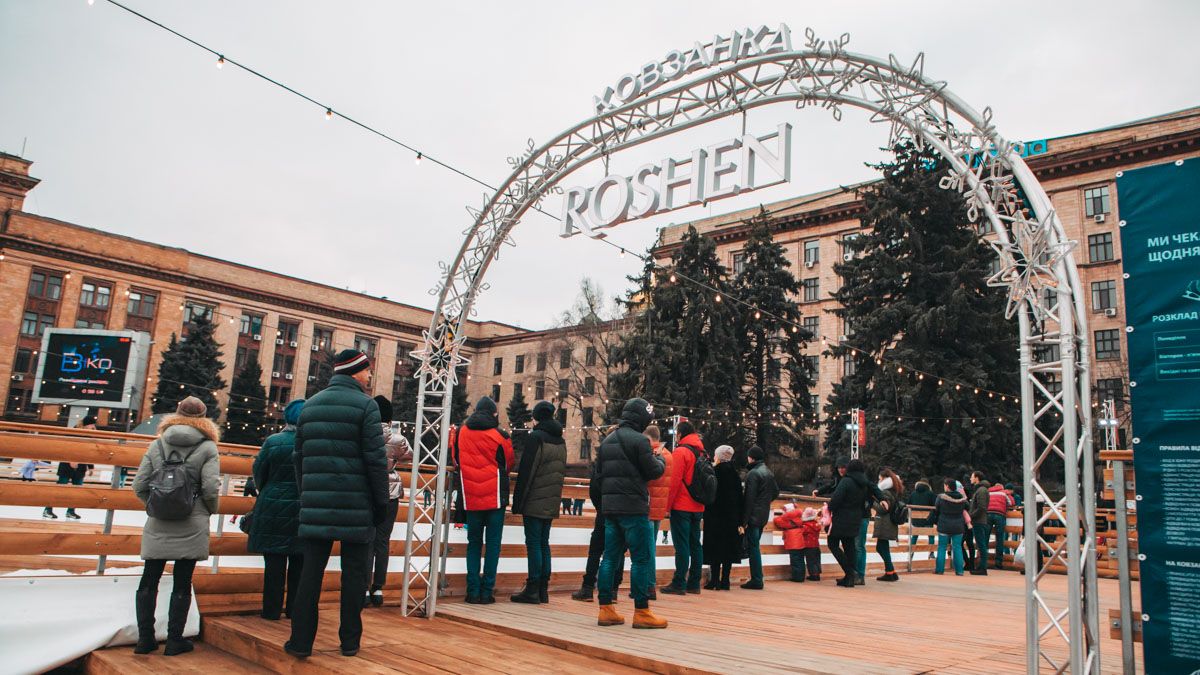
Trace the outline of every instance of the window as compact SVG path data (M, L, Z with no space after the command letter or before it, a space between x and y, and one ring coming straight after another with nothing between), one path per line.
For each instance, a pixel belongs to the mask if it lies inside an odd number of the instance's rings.
M807 316L802 318L802 327L809 332L812 338L815 338L819 332L819 316Z
M293 372L295 355L291 354L282 354L277 352L274 356L272 371L278 373L282 376Z
M119 409L109 409L107 423L108 426L121 426L129 424L129 410Z
M129 295L127 312L129 315L148 318L153 318L157 300L157 295L140 291L130 291Z
M819 278L809 278L802 281L803 295L803 302L816 302L819 298Z
M501 384L493 384L491 391L491 399L498 404L500 399L501 393Z
M18 348L16 353L16 357L14 361L13 370L14 373L32 373L35 362L32 349Z
M525 355L522 354L515 357L514 370L515 374L520 374L524 372L525 362Z
M284 407L290 399L291 393L291 388L288 386L283 386L273 385L270 387L269 396L270 401L280 407Z
M287 344L298 341L299 327L299 323L284 321L280 320L278 324L277 333L276 337L283 340Z
M400 374L393 374L392 399L396 400L401 398L404 390L404 385L406 378Z
M560 368L568 368L571 366L572 356L572 350L568 348L561 351L559 360Z
M35 271L31 274L28 293L30 296L43 298L51 300L57 300L61 297L62 287L62 277L56 274Z
M1111 233L1103 233L1088 236L1089 262L1097 262L1110 261L1114 259L1113 241Z
M313 338L313 344L317 346L319 350L325 350L332 349L333 343L333 329L320 327L314 327ZM398 356L399 359L399 351Z
M261 316L243 313L241 317L239 333L243 335L258 336L262 334L263 317Z
M81 285L80 305L101 308L105 308L109 307L111 296L111 286L101 283L86 281Z
M235 364L235 371L239 371L245 367L248 363L257 362L259 358L259 351L256 349L252 349L244 347L238 347L236 351Z
M545 372L547 365L547 352L541 352L537 354L536 366L537 372Z
M1060 345L1056 343L1048 343L1034 346L1032 354L1035 362L1044 364L1056 362L1061 360L1061 354Z
M1055 373L1044 373L1042 376L1042 382L1046 389L1051 395L1056 396L1061 393L1062 389L1061 377Z
M592 444L591 438L587 437L581 439L580 444L580 460L588 460L591 458Z
M501 375L503 371L503 357L496 357L493 361L493 375Z
M37 412L35 405L31 403L32 389L10 388L6 406L6 413L11 414L32 415Z
M1099 403L1111 399L1115 402L1115 406L1118 410L1123 408L1126 399L1123 379L1119 378L1111 378L1107 379L1099 379L1096 383L1096 398Z
M819 240L810 240L804 242L804 261L806 266L815 264L819 262L820 256Z
M1092 282L1091 289L1093 311L1098 312L1107 309L1116 307L1116 284L1114 280L1104 280L1106 281Z
M199 318L203 318L212 321L214 308L210 306L188 301L185 306L184 317L184 323L190 323Z
M534 399L539 401L545 399L545 383L542 379L535 382L534 389Z
M355 338L355 348L364 353L371 359L375 358L376 345L377 343L375 339L356 335ZM296 337L291 337L288 341L294 341Z
M733 275L737 276L741 275L745 268L746 264L746 254L743 252L735 252L732 256L732 265Z
M564 400L569 393L569 379L558 379L558 385L559 397Z
M1119 330L1115 329L1096 330L1094 334L1095 342L1095 352L1097 360L1120 359L1120 351Z
M843 376L846 377L853 376L856 372L856 359L852 356L843 357Z
M853 243L859 236L856 232L855 234L847 234L842 237L841 244L843 259L848 260L854 256Z
M818 394L809 394L809 400L810 410L815 411L819 411L820 399Z
M1086 217L1093 217L1097 215L1106 214L1110 212L1110 199L1108 186L1102 186L1100 187L1085 189L1083 195Z
M513 392L512 396L514 399L522 395L522 384L518 382L513 384Z
M777 358L771 358L767 364L767 377L769 382L774 383L779 383L781 376L781 360Z
M598 353L595 347L591 346L587 346L585 354L585 366L596 366L598 359Z
M21 327L21 334L26 336L33 337L41 336L46 329L53 327L55 321L55 317L48 315L40 315L35 312L25 312L23 316Z
M589 376L585 378L583 388L583 395L595 395L595 386L596 382L595 377Z
M815 381L819 379L819 355L805 355L803 358L805 367L808 373L812 378Z
M104 322L96 321L90 321L83 319L77 319L75 322L75 328L99 330L103 330L105 326Z
M567 409L564 407L559 407L556 412L556 418L559 423L564 426L566 425L567 417Z
M594 422L594 413L592 407L583 407L581 410L581 426L593 426Z
M997 256L990 258L989 265L989 276L994 276L1000 273L1002 268L1001 259ZM985 223L984 219L980 219L981 224Z

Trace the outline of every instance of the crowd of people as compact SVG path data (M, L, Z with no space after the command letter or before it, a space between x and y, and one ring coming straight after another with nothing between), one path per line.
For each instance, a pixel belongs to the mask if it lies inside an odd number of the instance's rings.
M971 474L972 494L951 477L937 496L925 480L909 494L899 474L885 467L871 481L861 460L840 459L828 503L820 510L788 504L776 515L772 505L781 493L761 447L750 447L745 468L736 467L733 448L725 444L709 452L696 428L685 419L676 425L674 450L665 446L650 403L637 397L625 402L618 426L601 441L593 466L588 490L595 512L584 576L573 600L599 603L599 626L624 625L616 603L628 554L634 628L661 629L669 624L649 609L659 593L682 596L730 589L731 568L748 558L749 578L739 588L758 591L764 587L761 541L769 522L782 532L792 582L821 581L821 533L842 570L840 587L865 584L866 540L870 522L885 569L879 581L898 581L890 549L911 504L932 507L921 523L938 529L937 574L943 573L948 554L958 575L964 573L964 551L978 551L971 573L986 574L988 539L996 534L995 568L1002 564L1005 514L1013 502L1012 491ZM357 654L361 640L363 607L382 605L391 536L403 491L399 467L413 456L407 440L392 426L392 404L384 397L370 398L370 363L365 353L346 349L337 355L329 385L310 399L291 401L284 409L285 428L267 439L253 462L253 482L259 492L253 509L242 521L250 551L264 556L262 619L291 618L291 634L283 650L301 659L313 652L322 579L335 541L341 545L340 649L345 657ZM519 465L512 437L500 427L495 401L485 396L449 438L455 498L453 518L466 528L466 603L493 604L506 510L522 517L528 574L522 588L508 599L513 603L546 604L553 565L549 540L554 519L565 513L582 514L582 499L563 498L568 455L554 404L541 400L532 409L533 429L521 436ZM159 583L168 562L174 563L164 654L183 654L194 647L182 636L191 600L191 577L197 562L208 558L209 520L219 507L218 431L202 401L189 396L162 423L137 472L132 488L148 510L141 551L145 566L135 599L139 655L158 650L155 614ZM674 569L669 583L657 587L656 550L659 531L674 541Z

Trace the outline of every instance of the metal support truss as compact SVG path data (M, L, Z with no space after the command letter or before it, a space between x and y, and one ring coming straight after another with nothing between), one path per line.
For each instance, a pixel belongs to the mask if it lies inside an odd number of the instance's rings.
M729 65L697 69L692 79L677 86L655 90L634 101L586 120L539 147L530 139L523 154L507 159L513 170L496 193L484 196L479 208L467 207L472 219L455 259L441 265L442 280L431 292L438 299L420 352L418 411L414 445L425 472L415 464L410 484L404 592L408 614L434 615L445 543L444 536L449 405L457 367L462 367L463 330L487 270L526 211L539 207L547 194L562 192L557 183L579 168L624 149L757 107L778 104L826 109L839 121L845 105L870 111L872 122L889 123L892 141L908 140L937 151L951 167L941 186L962 192L972 221L985 220L1002 269L988 282L1008 289L1008 315L1019 317L1026 508L1025 532L1028 560L1040 561L1034 545L1069 573L1067 595L1042 591L1046 569L1033 562L1027 577L1028 670L1099 672L1094 543L1094 503L1085 296L1064 230L1043 189L1020 157L1020 145L1002 138L993 127L990 108L979 113L923 73L924 55L904 66L893 56L883 59L847 52L848 34L833 41L820 40L808 29L803 50L746 58ZM1060 522L1067 533L1051 541L1037 532L1052 519ZM419 506L415 500L427 486L437 496L430 508ZM1045 488L1043 480L1063 481L1063 490ZM1044 357L1055 344L1059 351L1050 361Z

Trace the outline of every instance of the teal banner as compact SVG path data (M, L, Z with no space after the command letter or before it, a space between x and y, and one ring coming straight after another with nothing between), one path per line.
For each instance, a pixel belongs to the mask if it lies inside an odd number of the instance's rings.
M1117 182L1129 360L1144 660L1146 674L1200 672L1200 158L1120 172Z

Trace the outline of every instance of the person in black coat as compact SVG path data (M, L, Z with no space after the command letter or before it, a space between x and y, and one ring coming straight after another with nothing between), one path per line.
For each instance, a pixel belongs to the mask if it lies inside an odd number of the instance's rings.
M744 589L759 590L763 589L763 576L760 543L762 531L770 519L772 502L779 496L779 490L773 474L765 463L765 451L756 445L749 450L748 455L751 467L746 476L744 495L744 507L741 519L741 529L746 538L749 555L751 578L740 586Z
M713 504L706 506L704 513L703 546L703 560L711 566L710 578L704 588L708 590L729 590L729 579L732 566L742 561L742 535L738 532L743 504L743 493L741 481L733 461L734 451L731 446L724 445L717 448L714 454L715 462L714 466L717 482L716 498Z
M865 467L861 460L854 459L846 463L845 473L839 481L828 504L832 517L832 521L827 539L830 550L843 570L845 576L837 582L839 586L854 587L857 576L855 567L856 541L864 514L864 508L871 494L869 487L871 483L865 474Z

